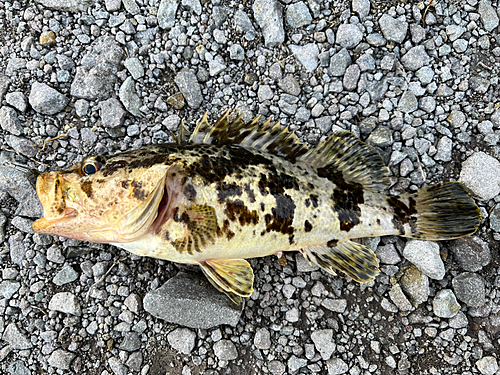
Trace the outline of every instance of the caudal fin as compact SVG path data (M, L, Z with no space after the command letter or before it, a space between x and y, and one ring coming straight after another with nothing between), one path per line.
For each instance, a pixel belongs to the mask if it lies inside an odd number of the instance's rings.
M399 212L405 228L405 236L427 240L448 240L470 235L474 233L478 228L481 220L481 216L478 207L469 195L462 184L457 182L449 182L419 189L415 194L405 194L400 197L403 201L407 201L409 205L404 208L413 207L413 213L409 208L407 212Z

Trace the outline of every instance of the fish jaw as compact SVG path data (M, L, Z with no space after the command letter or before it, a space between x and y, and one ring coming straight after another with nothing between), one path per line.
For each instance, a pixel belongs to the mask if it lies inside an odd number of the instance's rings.
M44 173L37 178L37 193L44 209L44 216L33 223L33 231L42 234L57 235L63 237L98 243L119 243L133 241L145 235L155 220L158 214L158 210L164 194L165 188L166 171L157 174L159 178L150 192L140 201L131 201L132 193L125 188L115 191L114 196L107 200L107 206L98 207L82 188L82 184L77 182L76 173L66 173L59 171Z

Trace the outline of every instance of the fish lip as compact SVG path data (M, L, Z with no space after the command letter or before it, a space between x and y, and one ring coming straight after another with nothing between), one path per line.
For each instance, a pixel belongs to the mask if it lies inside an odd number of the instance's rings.
M64 221L73 219L77 217L78 213L76 209L70 208L66 208L64 216L60 218L53 219L49 219L44 216L34 221L32 225L33 230L38 233L48 233L48 228L52 226L57 223Z

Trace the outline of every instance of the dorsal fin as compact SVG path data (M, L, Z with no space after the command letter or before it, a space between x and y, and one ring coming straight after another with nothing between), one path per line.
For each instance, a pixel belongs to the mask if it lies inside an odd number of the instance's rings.
M237 145L258 150L287 158L293 160L307 152L308 148L300 142L295 134L286 128L282 130L279 122L271 126L270 119L260 125L257 123L260 117L255 117L252 121L245 123L242 118L243 114L237 115L234 119L230 114L230 109L211 126L208 122L206 113L196 127L189 139L190 143L221 145Z
M185 125L184 120L182 120L179 132L179 134L177 137L172 131L171 133L174 140L177 144L182 144L187 142L190 137L190 132Z
M368 189L381 192L389 185L389 174L381 156L374 148L364 143L351 133L347 131L333 131L335 132L317 146L298 158L298 160L322 170L327 174L333 175L338 172L342 172L342 176L346 181L358 183Z

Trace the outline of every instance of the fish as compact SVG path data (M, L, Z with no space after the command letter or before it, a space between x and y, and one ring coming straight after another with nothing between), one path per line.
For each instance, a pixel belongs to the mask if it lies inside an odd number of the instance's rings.
M470 235L478 229L481 219L478 207L460 182L449 182L423 187L416 191L391 196L385 193L390 184L389 171L378 152L348 131L335 131L313 149L300 142L295 134L268 120L260 125L258 117L246 123L241 115L227 111L211 126L205 114L190 134L183 122L173 143L157 144L115 154L91 156L67 169L42 173L37 178L36 190L43 207L44 216L33 223L34 232L93 242L111 244L137 255L157 258L179 263L198 265L215 288L224 293L235 303L239 304L253 293L254 273L247 259L282 254L289 251L300 251L309 262L334 275L338 270L359 283L371 282L380 273L378 260L373 250L355 240L360 238L393 235L426 240L448 240Z

